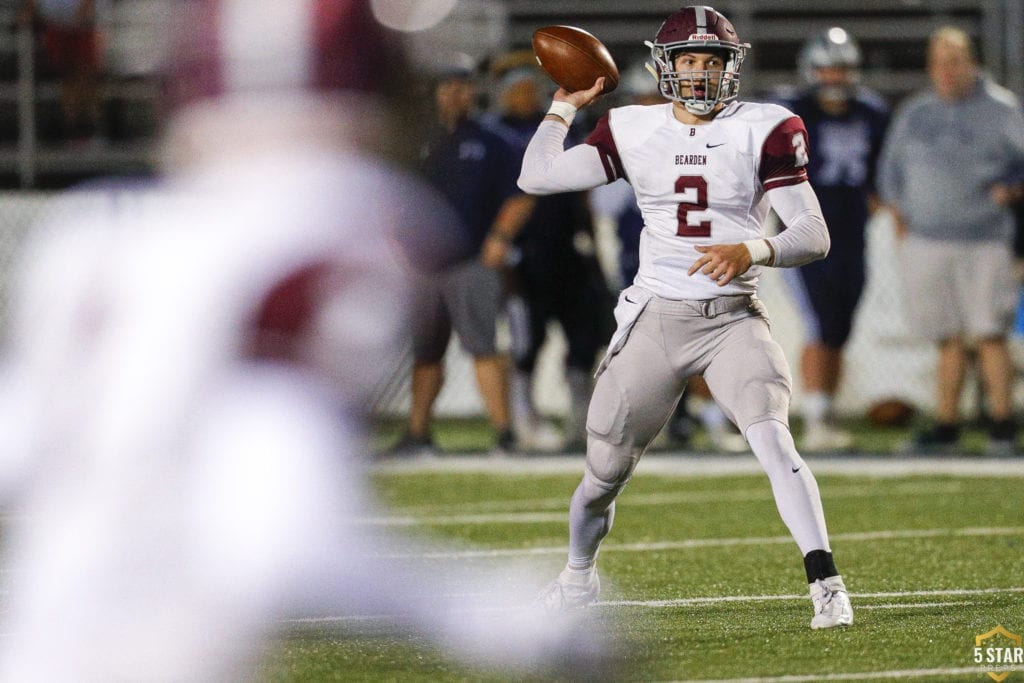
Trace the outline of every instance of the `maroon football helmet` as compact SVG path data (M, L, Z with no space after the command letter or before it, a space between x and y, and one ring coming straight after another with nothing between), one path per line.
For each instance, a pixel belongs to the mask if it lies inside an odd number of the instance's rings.
M711 112L718 103L731 101L737 97L740 83L740 70L749 44L740 43L732 22L709 6L689 6L681 9L668 17L660 28L653 42L645 41L651 52L654 64L651 69L658 79L660 91L666 98L680 102L693 114L702 115ZM699 53L718 52L724 55L725 65L723 70L676 72L674 57L680 51ZM692 85L696 81L705 83L702 95L697 95Z

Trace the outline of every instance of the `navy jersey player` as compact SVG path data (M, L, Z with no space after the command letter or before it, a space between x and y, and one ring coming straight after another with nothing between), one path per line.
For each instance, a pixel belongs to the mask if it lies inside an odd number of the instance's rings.
M514 367L510 388L510 405L518 445L528 450L544 450L559 447L581 451L586 443L585 422L591 388L591 374L611 326L612 299L593 249L593 223L586 193L578 192L539 197L528 219L514 241L519 254L514 270L514 290L508 305ZM499 110L485 118L485 122L511 145L518 154L515 167L518 171L521 157L544 114L545 96L538 85L539 69L521 67L503 75ZM564 439L549 440L549 427L537 414L532 404L533 386L532 379L540 349L544 346L549 320L558 322L566 338L565 374L571 400L564 420Z
M854 617L845 585L834 564L817 482L796 450L787 422L792 382L783 352L770 334L766 311L755 295L763 266L792 267L825 257L829 250L828 232L813 190L807 182L808 142L803 122L782 106L737 101L741 67L748 45L741 43L730 21L710 7L692 5L667 17L650 46L665 104L611 108L583 144L565 149L564 141L575 112L599 96L603 77L586 91L557 91L548 113L528 146L519 183L528 193L545 194L593 188L624 176L632 185L646 225L641 235L639 269L633 285L622 291L615 313L618 326L599 369L587 421L588 438L585 473L570 502L569 563L540 597L551 608L580 607L596 601L599 591L596 561L600 543L611 529L617 496L630 479L639 460L672 411L688 377L702 374L716 400L740 429L770 479L778 510L802 553L814 609L812 629L851 625ZM780 234L766 239L763 223L773 208L788 228Z
M851 332L854 314L865 283L865 229L874 192L874 171L888 121L888 107L880 96L856 83L862 55L853 37L842 28L832 27L810 38L801 50L799 65L806 87L779 102L802 118L814 147L807 168L810 182L818 197L830 234L832 248L828 257L786 273L805 322L806 340L801 356L801 373L804 385L803 416L806 422L802 446L807 450L834 450L850 447L852 438L831 424L832 401L840 382L843 348Z

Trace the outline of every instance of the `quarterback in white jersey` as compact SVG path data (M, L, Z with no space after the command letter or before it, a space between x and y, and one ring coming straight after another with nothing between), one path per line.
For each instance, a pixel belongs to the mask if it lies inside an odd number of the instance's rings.
M600 367L588 417L587 467L571 503L569 563L541 597L551 607L580 607L596 600L600 588L595 565L599 544L611 528L615 499L630 477L640 456L672 412L688 376L703 375L717 401L742 432L770 478L779 511L802 552L815 612L812 629L851 625L852 611L844 583L834 565L816 481L794 446L788 426L791 375L779 345L771 339L764 307L755 296L761 266L792 267L826 256L829 246L828 232L816 196L807 181L808 141L802 120L778 105L737 102L741 66L748 45L740 43L731 22L708 6L692 6L670 15L649 45L664 104L615 108L600 120L584 144L564 150L566 130L576 111L599 96L603 78L589 90L570 93L561 88L526 152L519 182L524 191L539 194L588 189L623 177L632 184L644 221L637 278L621 295L616 310L618 328ZM763 224L771 207L788 228L778 236L765 238Z
M763 225L770 208L766 191L806 182L806 135L801 120L777 105L730 102L715 116L714 125L689 125L675 118L673 103L648 106L635 105L615 109L602 118L586 142L600 160L608 182L624 176L632 185L646 224L640 240L640 267L635 283L657 295L672 299L703 299L736 294L754 294L760 270L756 266L723 282L689 275L689 270L701 255L694 247L714 243L737 243L764 237ZM823 236L817 235L817 242L797 257L801 262L817 256Z

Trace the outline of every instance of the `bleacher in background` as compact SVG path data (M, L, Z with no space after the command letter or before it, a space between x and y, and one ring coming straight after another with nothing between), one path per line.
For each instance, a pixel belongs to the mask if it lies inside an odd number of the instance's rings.
M0 5L0 180L0 186L8 188L61 188L90 177L150 172L152 164L153 144L158 128L159 86L155 75L162 51L161 40L169 6L164 0L99 0L96 7L105 45L104 70L100 87L101 115L99 138L87 143L70 144L63 139L58 83L42 58L37 39L30 30L16 26L16 15L20 0L4 0Z
M6 282L17 247L53 196L36 190L63 188L83 178L151 171L160 119L157 68L161 60L163 30L178 0L98 0L107 46L103 88L103 143L76 147L58 139L60 115L55 81L42 67L30 32L16 30L15 13L20 0L0 0L0 187L9 191L0 193L0 340L7 314ZM734 21L742 38L754 45L744 69L744 93L751 97L798 81L795 60L806 36L837 23L856 35L866 58L861 81L885 94L894 106L908 94L927 86L924 51L929 33L942 24L955 23L974 37L986 69L1001 83L1024 96L1024 3L1020 0L864 0L841 4L807 0L731 0L711 3ZM457 50L482 60L508 50L528 48L534 28L555 23L574 24L590 30L606 42L622 68L649 57L642 40L651 39L664 18L684 4L683 0L462 0L446 22L416 37L413 62L428 70L430 57ZM896 394L927 410L932 403L933 349L914 338L905 327L889 221L882 215L869 226L870 279L847 353L848 372L836 407L844 414L859 413L873 399ZM768 272L761 291L772 313L774 333L791 359L797 355L804 333L778 272ZM562 367L563 339L554 327L537 371L541 411L558 415L567 403ZM466 354L449 354L448 381L437 405L440 414L478 414L481 409ZM408 368L398 368L389 387L383 387L375 411L399 416L408 409ZM1016 354L1024 359L1024 346Z
M60 117L56 83L40 59L30 31L18 31L14 19L20 0L0 0L0 187L62 187L84 177L149 171L152 161L152 146L159 124L159 90L155 74L162 52L162 29L173 12L175 0L97 0L99 20L107 40L102 96L102 142L74 148L59 141ZM987 70L1000 82L1019 94L1024 93L1024 3L1019 0L861 0L855 3L823 3L816 0L728 0L712 3L735 23L743 39L754 44L744 68L744 90L749 97L797 81L796 58L803 40L817 30L839 23L857 36L865 56L863 83L884 93L894 105L909 93L928 85L924 69L926 37L939 25L952 22L968 31L975 39ZM663 19L684 4L679 0L559 0L462 0L450 18L433 31L434 40L426 40L427 49L462 50L481 60L508 49L528 48L533 29L546 24L567 23L583 26L604 40L622 67L647 58L642 41L651 38Z

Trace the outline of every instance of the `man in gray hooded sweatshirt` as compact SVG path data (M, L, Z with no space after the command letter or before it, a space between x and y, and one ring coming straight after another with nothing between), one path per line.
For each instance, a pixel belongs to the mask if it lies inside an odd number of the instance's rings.
M878 176L880 194L894 215L899 239L908 320L915 333L938 344L936 424L906 445L909 451L951 451L958 443L960 428L960 397L972 347L976 352L991 419L988 450L994 454L1014 453L1016 432L1012 417L1011 381L1014 375L1006 344L1019 290L1012 269L1014 220L1011 204L1024 197L1024 113L1015 97L980 73L969 37L959 29L945 27L934 31L929 42L928 67L933 89L909 99L897 113L882 152Z

